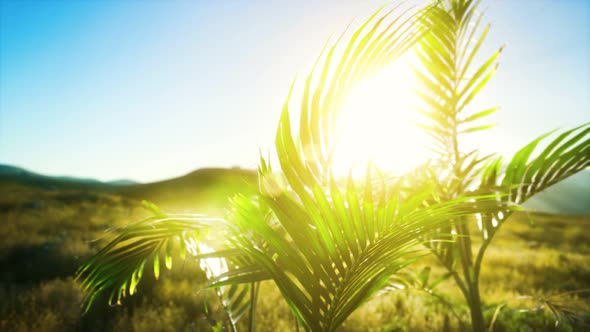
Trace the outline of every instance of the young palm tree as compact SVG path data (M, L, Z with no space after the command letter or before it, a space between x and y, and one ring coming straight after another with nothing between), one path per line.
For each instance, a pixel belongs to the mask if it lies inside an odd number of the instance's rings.
M258 282L272 279L300 324L309 331L332 331L339 327L348 316L401 269L423 254L416 245L425 244L447 265L471 306L480 305L477 279L481 257L474 265L469 237L460 237L453 243L456 231L468 235L469 216L480 215L489 240L495 220L503 220L510 213L510 206L555 181L587 164L588 145L558 139L531 164L527 160L536 142L519 153L509 165L502 183L497 183L500 161L485 164L472 153L461 154L457 138L464 125L491 112L487 110L463 119L463 109L490 76L488 63L465 83L465 76L474 54L465 52L459 42L468 31L467 24L476 7L469 1L453 0L413 13L395 8L386 12L381 8L349 36L343 33L334 44L327 44L304 82L299 111L298 131L293 131L291 91L285 102L277 131L275 145L280 168L276 173L268 161L261 157L259 168L259 192L251 197L237 195L231 199L231 210L223 220L188 215L168 216L152 205L153 217L120 229L120 234L79 269L78 275L85 290L85 302L89 307L100 293L106 293L114 303L135 292L147 263L152 262L154 274L159 275L161 259L169 269L176 246L182 259L188 252L201 261L227 312L230 327L235 330L235 323L249 311L252 330ZM429 114L436 125L428 130L444 147L433 177L384 179L375 166L368 165L364 179L337 179L332 174L331 163L338 136L338 121L343 99L356 83L391 63L419 41L422 49L421 56L429 75L418 74L427 84L423 97L433 109ZM207 242L203 231L214 229L223 241ZM484 326L480 311L472 310L474 330ZM476 173L483 174L482 181L476 181ZM463 267L462 274L455 269L458 263ZM537 178L551 172L557 176Z
M590 166L590 125L586 124L560 134L534 157L532 157L537 147L548 134L539 137L521 149L505 164L500 157L480 157L477 150L467 151L461 149L460 142L471 133L491 128L491 124L480 122L499 109L496 107L484 110L472 110L469 104L497 70L497 59L502 50L502 46L479 66L474 66L474 59L489 30L489 25L479 32L482 16L476 12L479 1L467 0L444 0L432 9L422 20L423 29L429 33L419 42L416 53L422 66L414 71L423 86L417 92L425 106L421 111L428 119L423 127L433 140L433 146L438 154L438 167L432 171L438 183L436 196L442 201L460 197L468 191L498 195L498 200L505 202L504 206L491 213L480 211L470 218L477 222L476 232L480 235L474 235L474 225L465 222L445 227L445 232L451 231L464 235L453 242L438 242L429 246L440 262L451 274L469 306L474 331L485 331L485 326L479 289L479 275L485 252L498 230L514 210L505 207L523 203L533 195L558 182ZM473 246L472 236L481 236L481 244L476 250Z
M359 182L351 177L343 187L332 175L330 162L336 139L334 129L343 98L356 82L395 60L417 41L422 35L414 28L417 16L391 10L382 15L383 7L357 29L340 51L342 36L322 53L305 82L300 109L299 133L294 137L291 127L290 111L291 93L286 100L276 137L276 149L281 171L275 175L267 161L261 158L259 170L260 192L254 197L237 196L232 199L232 210L227 219L214 221L192 216L167 216L153 206L154 217L121 229L121 234L80 268L78 274L84 287L86 304L91 305L100 292L109 292L111 301L120 301L126 294L133 295L147 261L153 261L154 273L158 277L162 252L166 267L171 268L174 243L179 242L181 256L190 251L202 260L221 259L225 270L211 279L211 285L219 290L219 295L226 300L229 319L235 329L235 321L248 309L254 308L254 300L247 305L229 298L230 294L243 294L249 290L234 291L238 284L248 284L254 296L257 282L270 279L274 281L299 322L309 331L333 331L393 274L417 258L419 254L415 247L429 234L450 220L482 206L484 199L476 203L461 200L435 205L426 205L422 202L432 188L425 187L410 194L404 194L394 187L374 189L374 167L368 167L366 180ZM227 240L212 253L202 253L201 230L221 226ZM447 235L439 234L438 239L444 239Z

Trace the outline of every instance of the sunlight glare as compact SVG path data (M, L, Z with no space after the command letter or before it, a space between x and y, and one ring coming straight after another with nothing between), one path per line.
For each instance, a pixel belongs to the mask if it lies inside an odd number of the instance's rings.
M354 176L363 175L370 160L381 170L395 174L400 174L409 171L427 160L429 155L427 148L428 137L415 124L419 119L419 114L415 109L417 98L411 88L416 86L415 81L409 62L409 58L405 57L385 68L376 75L359 83L345 101L343 111L341 115L340 140L335 152L332 166L335 174L340 175L347 175L351 168Z

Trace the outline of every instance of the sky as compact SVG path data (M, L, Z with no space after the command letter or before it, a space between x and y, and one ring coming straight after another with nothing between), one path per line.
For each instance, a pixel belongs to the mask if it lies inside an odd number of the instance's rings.
M214 166L256 168L260 150L265 154L272 149L275 130L283 101L296 74L304 75L328 38L343 31L349 23L362 21L381 5L383 1L158 1L154 0L24 1L0 0L0 164L10 164L48 175L66 175L109 180L125 178L146 182L178 176L198 168ZM476 101L486 106L500 105L502 109L493 119L498 127L474 140L483 149L509 153L545 132L558 128L567 128L590 121L590 0L483 0L484 21L492 23L492 29L481 52L488 55L504 43L499 71Z

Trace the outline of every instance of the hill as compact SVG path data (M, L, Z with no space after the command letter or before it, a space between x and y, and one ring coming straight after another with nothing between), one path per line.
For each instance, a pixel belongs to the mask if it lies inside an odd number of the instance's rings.
M203 168L179 177L152 183L121 186L113 189L113 191L125 197L141 200L149 200L166 209L181 212L200 212L204 213L219 212L219 205L223 202L227 202L228 198L238 192L246 194L254 193L257 185L257 175L256 171L236 168L229 169L219 168Z
M65 203L74 203L78 201L96 201L108 196L115 196L126 200L130 204L138 203L142 200L149 200L172 212L185 212L220 213L228 201L228 197L239 192L247 194L254 192L257 181L257 175L255 171L236 168L229 169L219 168L208 168L200 169L185 175L167 180L143 184L128 180L120 180L108 182L103 182L93 179L69 177L55 177L38 174L22 168L6 165L0 165L0 193L3 197L0 201L0 205L7 209L14 204L35 205L37 201L41 201L52 192L51 196Z
M89 189L93 190L100 189L106 189L114 184L113 183L103 182L90 178L79 178L67 176L48 176L32 172L22 168L8 165L0 165L0 188L3 188L9 185L22 185L47 190L80 189Z
M253 193L256 187L257 177L256 171L236 168L227 169L223 168L203 168L179 177L157 182L143 184L128 180L119 180L108 182L103 182L88 178L62 177L55 177L38 174L22 168L6 165L0 165L0 192L9 193L14 193L15 188L48 191L82 191L88 196L88 192L118 195L131 200L149 200L171 211L210 212L219 212L220 206L227 202L227 197L239 192L248 193ZM545 213L577 215L590 215L590 169L587 169L557 184L534 196L523 206L527 209Z
M568 178L561 182L556 184L537 194L524 204L525 208L537 211L555 214L582 215L590 215L590 169L586 169Z

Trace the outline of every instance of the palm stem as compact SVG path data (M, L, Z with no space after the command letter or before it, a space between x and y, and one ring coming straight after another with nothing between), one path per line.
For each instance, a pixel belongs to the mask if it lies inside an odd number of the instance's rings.
M253 282L252 284L251 282L250 297L250 304L249 313L250 317L249 328L249 332L254 332L255 330L255 321L256 305L258 297L259 287L260 282Z

